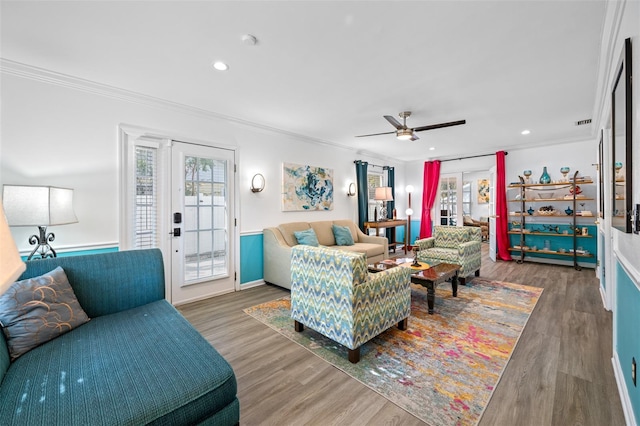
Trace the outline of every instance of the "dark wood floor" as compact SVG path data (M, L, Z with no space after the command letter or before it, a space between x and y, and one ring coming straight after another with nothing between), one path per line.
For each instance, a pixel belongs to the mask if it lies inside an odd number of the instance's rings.
M541 287L544 291L522 335L510 361L478 425L528 425L624 425L624 418L612 367L612 315L603 308L593 269L577 271L570 267L534 263L492 262L487 257L487 245L483 244L482 277ZM286 290L269 284L254 288L182 306L178 308L231 364L237 376L242 425L363 425L367 424L416 425L424 423L329 364L244 313L242 309L288 294Z

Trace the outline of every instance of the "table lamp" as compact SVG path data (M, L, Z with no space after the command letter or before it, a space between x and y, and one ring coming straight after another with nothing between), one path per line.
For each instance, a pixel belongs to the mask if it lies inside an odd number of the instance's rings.
M9 226L37 226L39 230L39 235L32 235L29 239L29 243L36 246L30 254L28 261L37 253L41 258L56 257L56 252L48 243L55 240L55 234L46 232L48 226L69 224L78 222L73 209L73 190L48 186L35 186L3 185L3 204Z
M382 206L380 210L379 220L383 221L387 219L387 214L386 201L393 201L392 188L390 187L376 187L375 190L375 194L374 199L377 201L382 201Z

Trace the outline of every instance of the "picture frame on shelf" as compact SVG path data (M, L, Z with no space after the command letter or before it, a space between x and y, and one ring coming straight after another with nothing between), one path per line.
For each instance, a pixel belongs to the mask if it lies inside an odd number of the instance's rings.
M627 38L624 42L623 50L619 61L612 89L612 174L613 178L612 199L612 227L624 233L632 233L631 217L633 208L632 202L632 101L631 80L632 76L631 49L631 39Z

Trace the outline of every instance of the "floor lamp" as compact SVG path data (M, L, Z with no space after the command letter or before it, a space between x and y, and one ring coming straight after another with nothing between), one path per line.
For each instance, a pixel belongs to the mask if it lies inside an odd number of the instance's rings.
M405 248L409 251L412 250L411 237L411 216L413 213L411 206L411 194L414 190L414 187L411 185L407 185L405 189L408 195L408 207L405 212L407 216L407 232Z

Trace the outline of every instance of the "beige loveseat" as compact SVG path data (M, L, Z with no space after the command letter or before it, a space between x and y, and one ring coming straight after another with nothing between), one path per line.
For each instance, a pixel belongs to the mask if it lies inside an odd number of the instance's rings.
M264 258L264 281L291 289L291 248L298 244L294 232L306 230L311 228L315 231L319 244L329 248L363 253L367 254L367 263L380 261L388 257L388 241L386 237L369 236L363 233L352 220L336 220L332 221L300 222L285 223L278 226L264 229L263 236ZM355 245L347 246L337 246L332 228L334 224L338 226L349 226Z

